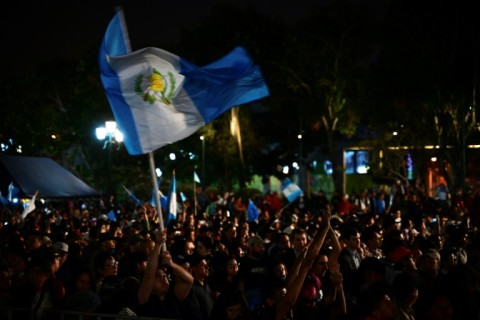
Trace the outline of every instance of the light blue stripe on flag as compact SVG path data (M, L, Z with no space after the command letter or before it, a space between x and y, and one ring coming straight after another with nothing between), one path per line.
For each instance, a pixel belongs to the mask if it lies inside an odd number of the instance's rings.
M138 206L142 206L142 202L134 195L132 191L131 191L123 185L124 186L122 186L127 193L132 199L136 204Z
M166 218L164 224L165 227L168 227L171 221L177 218L177 205L176 184L176 180L175 175L173 175L167 202L167 211Z
M281 187L282 191L282 192L289 202L292 202L299 198L303 193L301 189L288 178L286 178L283 182Z
M247 208L248 222L252 222L258 220L259 214L258 208L257 208L252 200L249 200L249 203Z
M183 192L180 192L180 197L182 202L186 202L187 200L187 198Z
M231 108L269 95L268 89L260 71L243 48L238 47L224 57L204 67L199 67L167 51L151 47L129 53L128 39L122 13L118 11L108 27L99 52L99 64L102 82L119 128L125 135L124 142L128 152L132 155L144 154L155 150L165 145L184 139Z
M194 172L194 182L199 183L200 185L201 182L199 177L195 171Z

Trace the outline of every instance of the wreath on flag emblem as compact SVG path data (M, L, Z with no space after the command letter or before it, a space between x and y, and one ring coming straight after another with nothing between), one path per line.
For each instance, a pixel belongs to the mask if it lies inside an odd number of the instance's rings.
M147 76L141 74L136 78L135 85L135 92L144 99L143 100L151 104L153 104L158 101L160 101L167 105L171 104L173 99L176 86L176 80L172 72L167 72L167 76L164 75L156 69L154 67L151 74Z

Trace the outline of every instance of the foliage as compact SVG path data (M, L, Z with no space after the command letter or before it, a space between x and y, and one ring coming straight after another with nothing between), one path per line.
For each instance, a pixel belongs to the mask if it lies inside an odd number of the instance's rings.
M270 15L258 12L251 6L240 8L226 1L216 5L208 16L197 24L183 31L179 43L167 49L199 65L207 64L223 56L237 46L244 46L260 67L269 87L271 97L239 107L242 142L242 154L230 130L231 112L226 113L190 137L155 152L156 163L163 170L166 183L175 168L177 181L191 181L193 170L200 171L202 148L199 136L204 135L206 184L222 189L231 189L235 184L243 187L253 174L282 176L277 167L296 160L306 160L315 151L332 160L339 178L343 163L337 158L349 137L351 144L363 146L372 150L372 174L402 176L401 166L405 153L386 151L393 146L411 146L417 164L426 162L425 145L436 144L441 146L441 157L453 164L457 177L461 171L463 142L477 131L475 95L479 36L475 11L463 3L452 6L440 3L433 6L412 0L385 2L375 10L359 2L333 1L320 7L301 19L288 23ZM76 61L49 61L37 69L2 81L0 103L5 111L0 118L0 142L11 146L6 152L14 153L20 145L25 155L51 156L89 183L104 192L112 182L120 193L122 184L142 196L149 197L151 181L146 157L130 157L123 146L103 149L103 145L94 138L94 128L113 118L99 79L95 47L84 57ZM171 151L178 155L174 163L167 157ZM385 151L383 158L378 157L380 151ZM296 138L300 132L303 137L301 141ZM426 167L421 166L421 177Z
M452 7L443 3L432 7L423 2L402 1L394 2L385 18L383 31L381 53L381 64L373 70L373 82L378 85L369 87L376 89L371 122L379 131L398 131L398 137L388 143L414 147L420 149L427 145L437 145L441 147L437 154L440 158L439 163L449 163L454 165L450 176L452 184L461 185L463 180L461 176L463 140L475 131L476 121L474 96L476 55L478 55L479 36L476 19L469 5L461 3ZM426 171L419 172L419 177L425 177Z

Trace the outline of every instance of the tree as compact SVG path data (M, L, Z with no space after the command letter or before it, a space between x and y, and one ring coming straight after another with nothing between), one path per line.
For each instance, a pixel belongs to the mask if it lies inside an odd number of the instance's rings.
M465 165L465 140L475 131L476 123L475 101L476 75L478 71L476 65L479 44L478 23L474 17L472 5L460 4L453 7L442 3L432 6L424 2L397 1L392 3L385 28L381 56L381 65L375 70L380 78L375 81L380 87L378 96L386 98L380 103L371 105L379 107L373 114L379 116L373 121L378 129L389 125L402 132L402 144L420 150L425 146L435 144L439 146L438 163L451 165L448 175L446 168L442 167L444 175L453 185L463 186ZM426 172L419 172L422 177Z
M288 49L282 59L278 64L283 74L282 79L288 80L285 86L289 91L291 104L300 107L295 111L308 129L307 134L317 137L313 141L313 145L307 146L307 151L318 145L333 163L334 173L334 179L337 190L343 191L342 146L337 142L341 136L350 137L354 136L362 115L362 103L365 88L361 84L370 65L370 60L375 52L374 39L375 31L375 17L368 13L365 7L354 5L350 3L335 3L314 13L307 19L295 25L289 33L284 47Z

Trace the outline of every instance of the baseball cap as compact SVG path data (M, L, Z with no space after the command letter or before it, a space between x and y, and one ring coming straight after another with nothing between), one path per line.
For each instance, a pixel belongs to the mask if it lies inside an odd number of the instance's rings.
M403 260L407 257L408 257L413 254L412 250L411 250L405 246L402 245L394 249L392 253L391 258L392 262L397 263L401 262Z
M255 236L250 237L248 240L249 245L261 244L265 244L264 240L259 236L255 235Z
M428 256L439 261L441 260L441 257L439 252L435 249L427 249L423 254L423 255Z
M55 242L52 246L55 251L62 253L68 253L69 249L69 247L66 243L62 242Z

